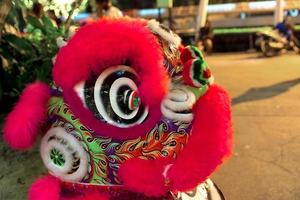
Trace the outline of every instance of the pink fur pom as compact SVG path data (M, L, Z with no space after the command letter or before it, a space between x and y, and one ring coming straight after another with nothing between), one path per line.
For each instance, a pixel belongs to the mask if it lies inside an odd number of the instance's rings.
M61 190L60 181L56 178L52 176L48 175L50 176L46 176L39 179L31 186L28 197L29 200L60 200L60 194Z
M10 146L12 148L21 150L26 149L31 147L35 141L36 137L38 133L39 129L44 122L46 118L47 104L50 97L50 88L45 84L40 82L36 82L27 86L23 92L18 102L15 106L13 110L8 116L4 125L4 129L3 130L4 134L4 138Z
M125 188L132 191L142 193L147 196L154 197L159 197L164 195L167 193L167 189L163 174L165 165L168 160L145 160L138 158L134 158L124 162L120 167L118 174L119 177L123 183Z
M231 110L229 97L225 90L216 85L212 85L204 96L199 99L193 109L194 116L193 127L189 141L174 163L174 164L170 169L167 176L171 181L171 187L173 190L186 191L193 189L200 183L207 179L210 174L221 164L226 157L230 155L232 147L232 133Z

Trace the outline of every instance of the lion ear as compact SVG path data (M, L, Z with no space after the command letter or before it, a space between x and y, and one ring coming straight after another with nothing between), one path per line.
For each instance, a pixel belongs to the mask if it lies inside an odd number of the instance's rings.
M24 150L30 148L34 143L39 130L47 118L47 105L51 95L50 87L46 84L41 82L35 82L27 86L23 92L19 100L11 112L6 119L3 130L4 134L4 138L11 148L19 150Z

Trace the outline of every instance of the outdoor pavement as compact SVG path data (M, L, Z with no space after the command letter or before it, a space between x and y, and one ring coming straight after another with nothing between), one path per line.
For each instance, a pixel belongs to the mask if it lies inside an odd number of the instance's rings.
M235 136L235 147L233 155L215 174L212 178L218 185L224 193L227 200L300 200L300 55L294 54L271 58L259 58L257 54L237 54L216 55L207 57L207 61L212 68L214 73L216 82L224 86L230 92L232 99Z
M213 71L216 82L227 88L233 99L233 113L235 132L235 147L233 155L212 177L224 193L228 200L300 200L300 74L300 55L294 54L271 58L259 58L257 54L234 53L209 56L207 60ZM29 152L15 152L8 149L0 139L0 200L24 200L29 186L40 174L45 173L37 148L35 148Z

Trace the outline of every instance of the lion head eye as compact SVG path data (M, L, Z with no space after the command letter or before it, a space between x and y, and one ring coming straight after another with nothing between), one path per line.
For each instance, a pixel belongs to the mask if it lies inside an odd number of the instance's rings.
M121 65L121 66L110 67L104 71L98 76L92 76L89 80L80 83L75 86L75 90L83 102L86 108L92 112L96 118L104 122L120 127L128 127L140 124L148 117L148 109L141 101L138 90L139 80L137 73L130 67Z

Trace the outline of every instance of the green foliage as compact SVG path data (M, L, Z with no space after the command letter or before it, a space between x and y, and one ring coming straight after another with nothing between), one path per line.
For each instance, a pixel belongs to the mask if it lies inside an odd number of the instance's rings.
M1 59L0 74L0 100L5 101L3 104L1 101L1 106L13 103L27 84L36 80L40 80L49 83L51 82L51 78L52 60L60 48L57 45L56 38L65 36L63 28L58 28L54 26L49 18L45 17L38 19L30 15L26 20L27 28L27 33L21 35L17 34L5 33L0 40L0 55Z
M33 0L12 0L12 6L6 18L5 24L13 27L17 31L3 31L3 32L0 38L0 113L4 111L8 111L13 103L14 103L27 84L36 80L40 80L47 83L51 82L52 61L59 49L57 42L57 38L67 38L68 26L65 22L59 29L52 22L47 16L40 19L29 15L25 20L22 14L29 9L35 1ZM72 3L69 13L69 15L77 9L82 9L82 3L86 4L89 0L74 0L78 3ZM46 7L56 4L52 1L44 1Z

